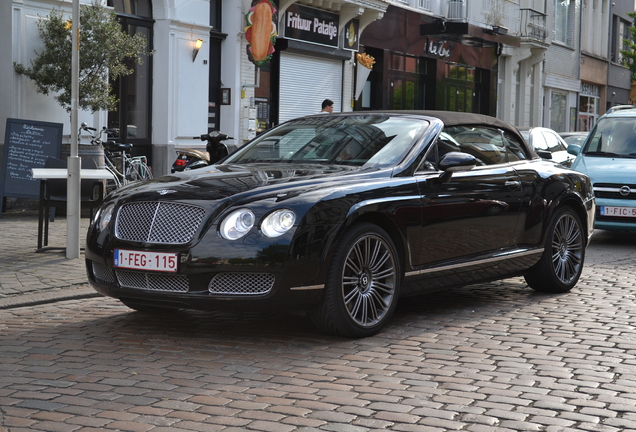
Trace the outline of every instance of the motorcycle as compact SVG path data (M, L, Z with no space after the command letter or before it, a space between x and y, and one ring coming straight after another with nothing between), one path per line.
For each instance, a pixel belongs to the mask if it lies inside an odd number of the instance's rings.
M206 151L202 151L193 149L182 148L176 149L177 157L172 166L171 173L186 171L204 167L216 163L228 155L237 148L233 145L221 142L234 138L215 130L207 134L199 135L201 136L192 138L207 142L206 147Z

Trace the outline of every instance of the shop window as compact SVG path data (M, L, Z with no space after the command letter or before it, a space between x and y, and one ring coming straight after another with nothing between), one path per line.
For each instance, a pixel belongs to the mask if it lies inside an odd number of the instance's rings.
M445 93L446 103L446 109L451 111L466 112L473 112L475 105L475 83L480 82L480 75L478 70L473 67L465 65L453 63L447 63L445 72L446 78L446 89Z
M567 111L566 113L567 105L567 94L562 92L552 91L551 93L550 116L550 128L556 131L566 131Z
M395 53L391 53L390 56L389 68L393 70L399 71L403 71L413 73L418 73L418 59L415 57L403 55Z
M600 96L600 86L588 83L582 83L580 96L579 97L579 107L578 126L577 130L582 131L589 131L595 123L599 116Z

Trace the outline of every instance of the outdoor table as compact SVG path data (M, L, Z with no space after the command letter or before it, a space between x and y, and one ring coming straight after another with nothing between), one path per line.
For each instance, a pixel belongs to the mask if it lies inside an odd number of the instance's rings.
M66 249L62 248L42 247L48 245L48 222L46 231L43 236L43 227L44 195L47 180L54 179L66 179L68 176L68 170L64 168L32 168L32 178L36 179L40 179L40 186L38 232L38 240L36 252L43 252L50 249ZM83 179L104 180L113 179L113 174L106 169L80 169L80 181Z

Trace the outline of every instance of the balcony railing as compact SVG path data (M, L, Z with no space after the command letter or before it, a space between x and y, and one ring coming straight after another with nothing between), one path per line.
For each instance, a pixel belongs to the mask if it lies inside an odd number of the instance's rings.
M449 0L448 5L448 11L447 18L452 20L455 19L466 19L466 3L462 0Z
M417 4L418 8L427 10L431 10L431 0L417 0Z
M523 38L528 38L543 42L547 41L548 31L546 27L546 14L529 8L520 8L521 16L521 23L520 36Z

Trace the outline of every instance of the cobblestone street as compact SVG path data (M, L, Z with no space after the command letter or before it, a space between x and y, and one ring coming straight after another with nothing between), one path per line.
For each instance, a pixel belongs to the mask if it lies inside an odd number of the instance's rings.
M571 293L560 295L537 295L520 278L456 289L401 303L389 328L374 337L353 341L319 334L304 317L284 314L235 314L188 312L153 318L134 312L110 298L77 299L0 311L0 431L223 431L244 430L277 431L325 430L353 432L379 430L412 431L636 431L636 307L634 303L636 266L619 268L609 263L586 267L583 278Z

